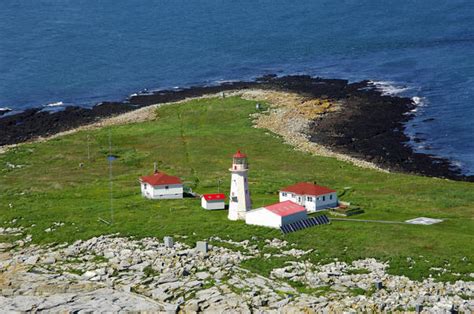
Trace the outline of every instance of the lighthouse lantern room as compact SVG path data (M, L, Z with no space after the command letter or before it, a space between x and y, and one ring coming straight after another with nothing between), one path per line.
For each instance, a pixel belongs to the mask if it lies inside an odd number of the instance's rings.
M233 155L233 162L232 166L229 170L231 173L231 188L229 198L229 210L228 217L230 220L234 220L245 219L245 213L251 209L251 202L250 195L248 187L248 169L247 156L239 151Z

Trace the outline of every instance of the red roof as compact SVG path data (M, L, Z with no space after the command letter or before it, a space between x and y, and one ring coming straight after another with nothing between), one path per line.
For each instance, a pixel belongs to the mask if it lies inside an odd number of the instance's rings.
M181 184L182 182L180 178L178 177L168 175L165 173L161 172L157 172L149 176L144 176L140 178L142 182L145 182L153 186L163 185L176 184Z
M216 201L225 200L225 194L204 194L203 196L206 201Z
M238 150L233 156L233 158L247 158L247 155L244 154L239 151L241 150Z
M291 201L283 201L285 202L277 203L272 205L264 206L266 209L282 217L294 214L300 212L307 211L304 207L297 204Z
M302 182L299 183L284 188L280 190L286 192L291 192L300 195L313 195L317 196L335 192L337 191L323 186L316 185L312 183Z

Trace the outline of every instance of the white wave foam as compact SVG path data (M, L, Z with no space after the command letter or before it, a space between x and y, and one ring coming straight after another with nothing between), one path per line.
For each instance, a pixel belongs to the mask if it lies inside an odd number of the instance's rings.
M425 106L427 102L425 97L423 97L415 96L411 98L413 102L416 106L421 107Z
M410 89L409 87L400 85L396 85L396 83L389 81L369 81L369 84L373 85L376 89L380 91L384 96L393 96L398 95Z
M62 106L65 104L61 101L52 103L46 105L46 107L57 107Z
M0 107L0 111L12 111L12 109L8 107Z

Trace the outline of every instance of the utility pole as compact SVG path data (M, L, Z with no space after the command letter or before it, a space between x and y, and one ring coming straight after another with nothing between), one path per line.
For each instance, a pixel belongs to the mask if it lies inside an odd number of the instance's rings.
M110 129L109 128L108 138L109 142L109 154L108 158L109 164L109 177L110 197L110 206L111 224L115 223L114 222L113 201L113 183L112 178L113 180L112 167L112 162L114 158L112 155L111 133Z
M223 181L220 179L217 180L218 188L218 193L220 193L220 183Z
M90 160L90 136L91 135L87 134L87 156L89 162Z

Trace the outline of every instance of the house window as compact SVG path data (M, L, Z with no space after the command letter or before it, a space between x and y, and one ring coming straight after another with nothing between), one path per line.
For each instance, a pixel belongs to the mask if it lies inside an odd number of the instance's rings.
M282 196L286 197L287 195L287 193L283 192L282 191Z
M169 189L169 186L165 186L165 189Z
M325 201L325 196L321 197L323 198L323 201Z
M312 197L309 197L308 195L307 200L307 201L312 202Z
M145 182L144 187L146 190L147 188L147 184Z
M330 200L334 199L333 198L333 195L332 194L329 196Z

